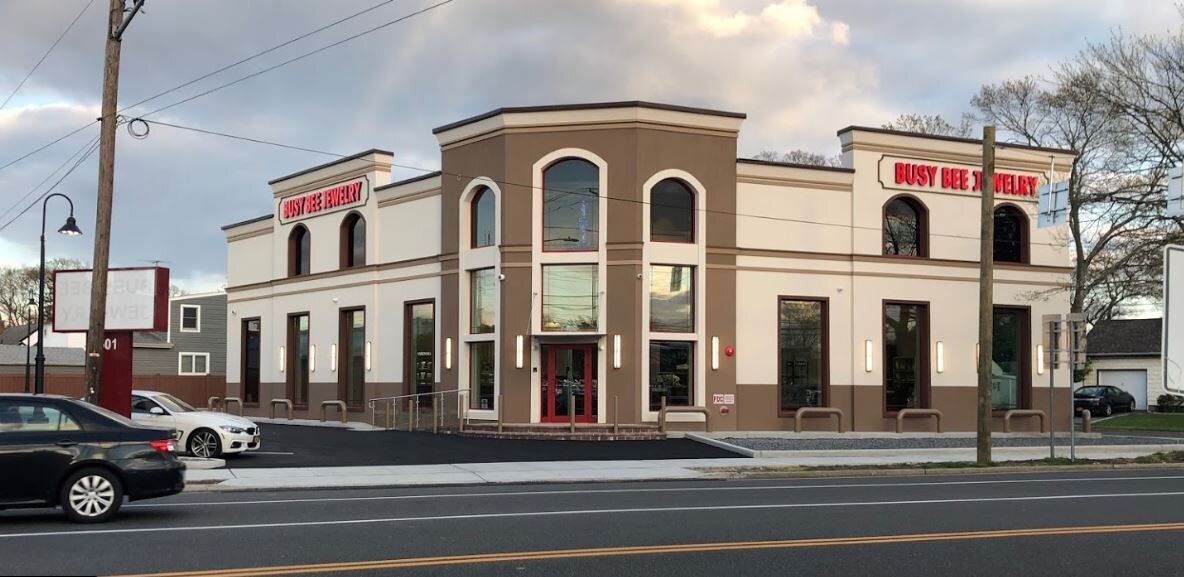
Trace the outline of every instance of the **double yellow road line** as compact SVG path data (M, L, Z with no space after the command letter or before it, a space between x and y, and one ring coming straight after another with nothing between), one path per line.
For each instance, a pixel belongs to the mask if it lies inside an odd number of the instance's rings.
M1184 531L1184 523L1163 523L1156 524L1112 525L913 534L854 537L730 542L536 551L409 558L385 560L278 566L137 575L128 577L239 577L389 570L421 567L572 559L581 558L692 553L888 544L1009 538L1143 532Z

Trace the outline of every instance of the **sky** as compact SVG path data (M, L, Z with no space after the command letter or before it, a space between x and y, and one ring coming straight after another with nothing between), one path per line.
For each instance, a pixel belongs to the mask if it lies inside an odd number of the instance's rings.
M1091 42L1105 41L1112 32L1164 34L1182 21L1170 0L455 0L431 11L153 115L149 119L343 154L374 148L393 150L396 163L433 171L440 157L431 128L499 107L622 100L646 100L747 113L737 154L800 148L827 154L838 154L837 129L854 124L878 126L903 113L941 114L956 121L981 84L1048 72ZM220 226L269 213L273 203L267 181L332 159L326 156L187 132L157 124L143 140L119 130L117 145L111 266L146 266L157 261L171 268L174 283L191 292L217 289L225 284L226 245ZM123 39L119 103L122 108L376 4L381 0L203 0L153 0L129 27ZM96 0L0 114L0 166L87 124L99 116L107 0ZM0 2L0 99L6 98L89 0ZM124 113L144 114L408 14L440 0L395 0L369 13ZM0 172L0 227L25 208L62 174L53 172L98 135L97 124ZM0 231L0 267L36 263L40 203ZM71 197L83 232L94 231L98 153L91 155L54 189ZM94 238L49 234L47 256L91 259ZM65 202L55 197L48 206L48 229L56 231L69 211ZM395 169L394 179L420 175L419 170Z

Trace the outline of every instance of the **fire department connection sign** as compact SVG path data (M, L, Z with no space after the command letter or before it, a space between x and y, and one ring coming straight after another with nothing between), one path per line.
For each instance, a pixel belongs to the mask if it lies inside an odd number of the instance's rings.
M315 216L365 205L368 200L370 189L368 177L364 177L333 185L322 189L281 198L277 212L281 225Z
M106 307L105 327L107 332L132 331L168 331L168 312L169 270L161 267L147 268L109 269L108 274L108 291ZM54 272L53 300L53 327L55 332L86 332L89 327L90 300L92 280L92 270L70 270Z

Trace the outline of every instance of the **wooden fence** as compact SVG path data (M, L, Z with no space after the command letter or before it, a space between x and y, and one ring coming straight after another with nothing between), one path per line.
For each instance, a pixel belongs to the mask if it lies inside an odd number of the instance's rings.
M133 380L133 389L157 391L171 394L198 408L204 408L210 396L225 396L226 384L224 375L198 376L156 375L134 375ZM46 392L77 398L82 397L84 392L84 377L80 374L46 374ZM23 374L0 374L0 393L23 392L25 387Z

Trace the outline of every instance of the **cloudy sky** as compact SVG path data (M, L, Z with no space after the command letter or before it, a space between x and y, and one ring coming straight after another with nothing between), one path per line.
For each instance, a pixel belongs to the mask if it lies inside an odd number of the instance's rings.
M1169 0L455 0L445 6L154 115L157 120L346 154L374 147L394 150L397 163L433 170L439 164L432 127L502 106L641 99L746 112L739 154L798 148L837 154L836 130L849 124L881 124L904 112L939 113L956 119L981 83L1046 72L1057 62L1117 29L1135 33L1164 33L1181 19ZM192 291L216 288L224 282L225 244L219 226L270 212L269 179L329 160L325 157L155 126L146 140L119 133L112 266L141 266L164 260L177 283ZM380 0L152 0L124 37L120 105L126 106L375 4ZM93 120L99 113L107 0L97 0L0 114L0 166ZM9 1L0 4L0 100L8 95L89 0ZM143 114L427 6L438 0L396 0L366 15L128 112ZM45 189L33 188L99 133L97 125L0 172L0 226ZM0 232L0 267L36 262L39 210L38 206ZM93 231L98 154L94 154L58 186L75 200L80 227ZM48 254L90 260L93 237L50 236ZM66 206L53 204L50 228L64 219ZM395 178L421 174L401 168Z

